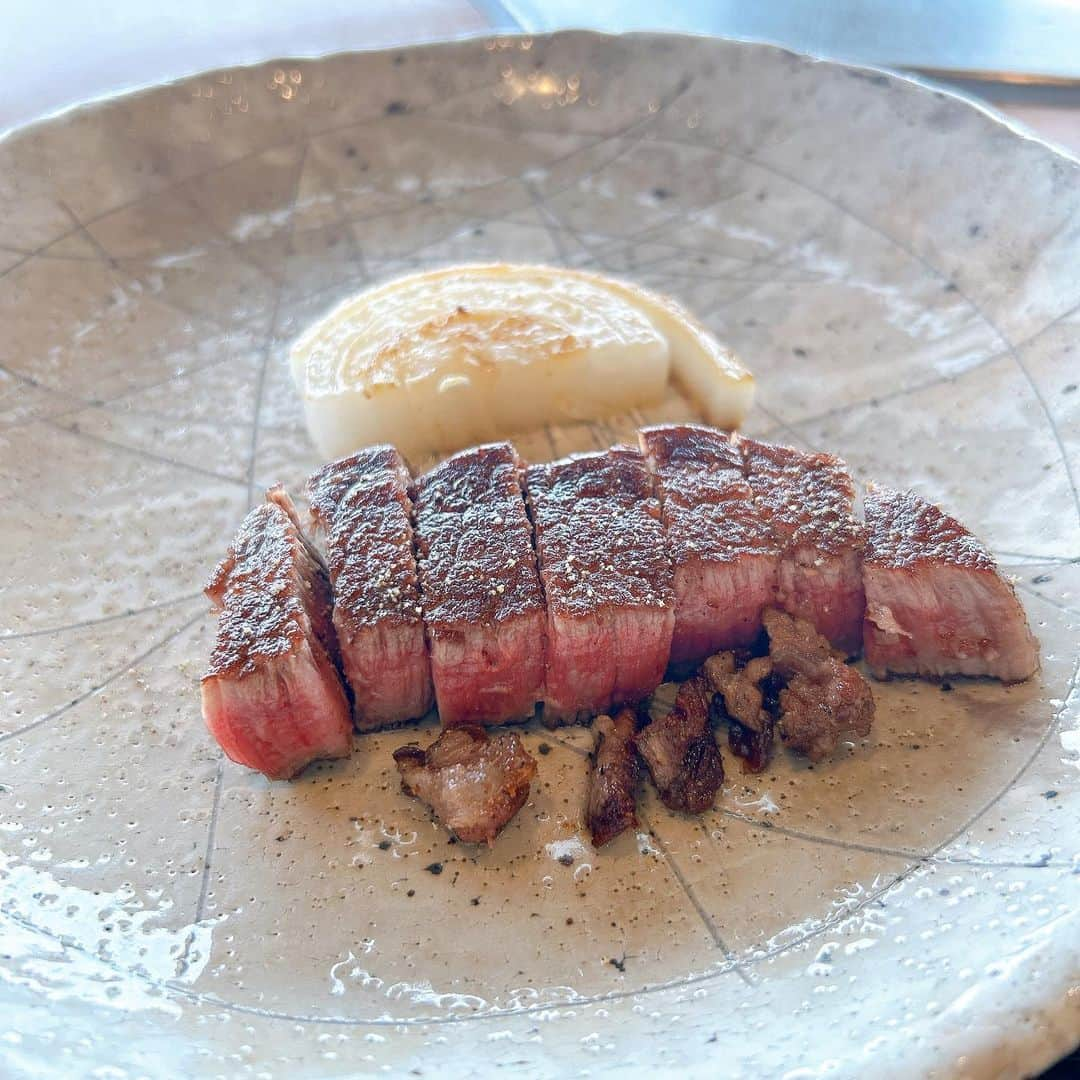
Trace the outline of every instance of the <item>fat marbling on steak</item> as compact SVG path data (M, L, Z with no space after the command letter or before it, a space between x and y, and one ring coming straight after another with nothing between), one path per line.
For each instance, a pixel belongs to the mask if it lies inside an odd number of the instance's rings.
M490 724L530 717L542 695L545 663L546 613L522 490L522 462L510 443L495 443L457 453L415 482L415 519L421 595L437 706L444 726L468 723Z
M857 654L861 646L864 599L861 562L866 530L853 514L855 486L842 460L828 453L809 453L740 436L739 440L746 478L752 488L755 504L770 524L782 549L776 585L776 602L783 610L810 621L828 640L847 655Z
M250 511L205 590L218 611L217 639L201 685L203 715L208 728L230 758L277 780L293 777L313 760L348 756L352 729L349 705L336 664L336 645L330 611L330 583L318 554L303 535L291 500L280 488L269 490L266 502Z
M307 486L313 524L324 534L328 568L334 594L333 616L344 672L354 696L354 722L359 730L370 730L423 716L434 703L431 674L424 633L411 520L410 472L399 452L391 446L375 446L326 465L311 476Z
M526 493L534 528L539 570L547 608L547 654L544 696L544 720L556 723L596 714L647 697L661 683L668 661L675 615L671 567L665 549L659 507L643 457L635 448L616 447L604 452L582 454L548 464L530 466L526 472Z
M869 538L863 569L867 601L864 628L865 661L877 676L893 673L938 676L951 674L993 676L1007 682L1025 680L1039 669L1039 649L1013 587L1001 575L990 553L962 524L916 494L871 485L864 502Z
M501 733L491 736L483 728L466 725L444 730L433 744L425 750L414 743L401 747L393 755L406 793L426 803L440 822L463 842L490 844L526 801L537 766L535 759L525 750L517 733Z
M780 550L770 524L753 499L753 493L744 476L742 454L736 438L704 425L674 424L642 428L639 434L641 448L655 477L661 502L665 541L674 568L675 622L670 661L675 664L698 663L717 651L750 645L761 633L761 611L774 601Z

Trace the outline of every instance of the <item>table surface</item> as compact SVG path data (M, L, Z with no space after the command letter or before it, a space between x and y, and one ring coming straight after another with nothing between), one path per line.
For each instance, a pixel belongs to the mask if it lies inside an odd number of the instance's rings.
M655 7L626 0L594 0L585 16L576 0L329 0L313 5L307 0L229 0L161 0L153 5L127 0L98 5L59 0L47 5L27 0L0 0L0 23L5 27L5 87L0 99L0 132L47 116L79 102L205 70L288 56L309 56L338 51L376 48L456 36L586 26L608 30L663 29L713 33L775 42L797 50L854 62L935 72L970 95L979 97L1064 149L1080 157L1080 6L1045 0L912 0L903 5L887 0L836 0L828 6L790 0L752 6L723 0L669 1L658 20ZM1043 1079L1080 1075L1080 1059L1075 1054ZM1058 85L1027 84L1024 75L1053 76ZM1005 78L985 79L987 72L1004 74Z

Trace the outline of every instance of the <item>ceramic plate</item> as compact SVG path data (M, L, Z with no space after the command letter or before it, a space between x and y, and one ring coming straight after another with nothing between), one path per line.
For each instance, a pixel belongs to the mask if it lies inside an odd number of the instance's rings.
M1080 351L1080 188L1077 165L960 99L898 77L814 61L771 48L698 38L573 35L478 41L225 71L92 106L11 135L0 146L0 551L0 1070L7 1075L342 1075L380 1068L448 1077L513 1064L532 1075L659 1069L698 1075L1016 1074L1044 1066L1080 1036L1080 722L1074 685L1080 617ZM595 267L677 295L742 355L760 379L751 432L844 455L859 477L912 486L966 520L1012 572L1044 650L1042 675L1014 688L976 681L879 684L875 733L817 768L782 752L763 776L731 775L715 812L679 819L644 796L641 830L594 854L580 825L588 731L525 729L542 767L530 801L490 852L453 844L399 788L389 752L415 733L359 737L352 759L276 785L223 759L201 724L197 686L214 630L200 587L248 505L275 479L295 490L316 462L285 367L289 339L339 298L388 276L456 260L503 258ZM616 440L639 416L521 439L531 459ZM675 394L650 417L693 415Z

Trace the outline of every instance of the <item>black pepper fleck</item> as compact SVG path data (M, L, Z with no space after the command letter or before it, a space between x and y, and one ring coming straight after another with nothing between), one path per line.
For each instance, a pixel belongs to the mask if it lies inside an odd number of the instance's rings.
M424 869L430 873L437 876L443 872L443 864L440 862L434 862L427 865Z

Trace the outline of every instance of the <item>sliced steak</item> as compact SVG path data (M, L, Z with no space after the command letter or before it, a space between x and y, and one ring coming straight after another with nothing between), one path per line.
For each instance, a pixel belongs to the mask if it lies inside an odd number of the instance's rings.
M432 706L434 697L420 605L409 492L411 476L402 456L391 446L366 448L323 467L310 477L307 486L313 524L324 533L328 568L334 592L333 620L340 648L344 672L354 696L354 723L359 730L370 730L423 716Z
M406 793L423 801L431 808L437 820L464 842L490 844L526 801L537 766L535 759L526 751L517 733L502 733L491 737L480 727L462 726L445 730L427 750L413 744L400 747L393 755Z
M522 464L514 448L506 442L478 447L456 454L415 482L415 519L421 594L436 699L441 719L446 726L468 723L493 724L532 716L542 695L545 660L545 608L521 486Z
M547 607L547 655L544 697L544 719L553 722L571 721L645 698L661 683L668 661L675 617L671 567L665 551L659 505L652 493L652 483L641 454L633 448L617 447L605 452L578 455L549 464L530 466L526 472L526 493L535 532L539 570Z
M861 570L861 557L866 531L853 515L855 486L842 460L830 454L806 452L740 437L745 473L759 511L766 517L784 547L777 580L776 601L785 611L808 620L845 655L857 654L862 645L862 620L865 603Z
M698 675L681 685L671 710L666 716L653 720L636 736L635 745L645 762L662 801L668 808L688 813L701 813L711 808L724 777L722 759L709 722L710 698L705 680Z
M773 669L787 684L779 693L779 728L782 739L790 748L807 754L811 761L818 762L833 754L844 732L851 731L862 738L869 735L876 705L869 686L859 673L843 661L808 621L777 610L768 610L764 617Z
M744 476L742 456L737 441L725 433L699 425L665 425L641 429L640 445L655 478L661 502L666 544L674 568L675 624L671 651L672 664L698 663L716 651L750 645L761 632L761 611L774 601L780 550L769 522L755 502Z
M864 503L869 540L863 568L867 602L864 630L865 658L875 675L897 674L993 676L1007 682L1022 681L1039 669L1039 646L1030 629L1023 608L1011 584L1003 578L988 551L962 524L916 494L871 486Z
M230 758L275 779L291 778L316 759L347 757L351 749L350 707L336 665L336 646L330 612L330 583L318 554L302 534L292 501L277 487L268 492L266 502L250 511L205 590L218 611L217 638L201 686L203 715L208 728Z
M637 720L633 710L623 709L614 716L600 715L593 724L595 740L587 797L586 820L595 847L603 846L627 829L637 827L635 792L638 778L638 762L634 742Z
M728 746L743 762L743 772L759 773L767 766L773 745L775 722L773 714L765 708L762 684L772 673L772 661L767 657L754 657L740 667L734 652L722 652L706 660L701 672L717 696L713 701L713 711L728 722Z

